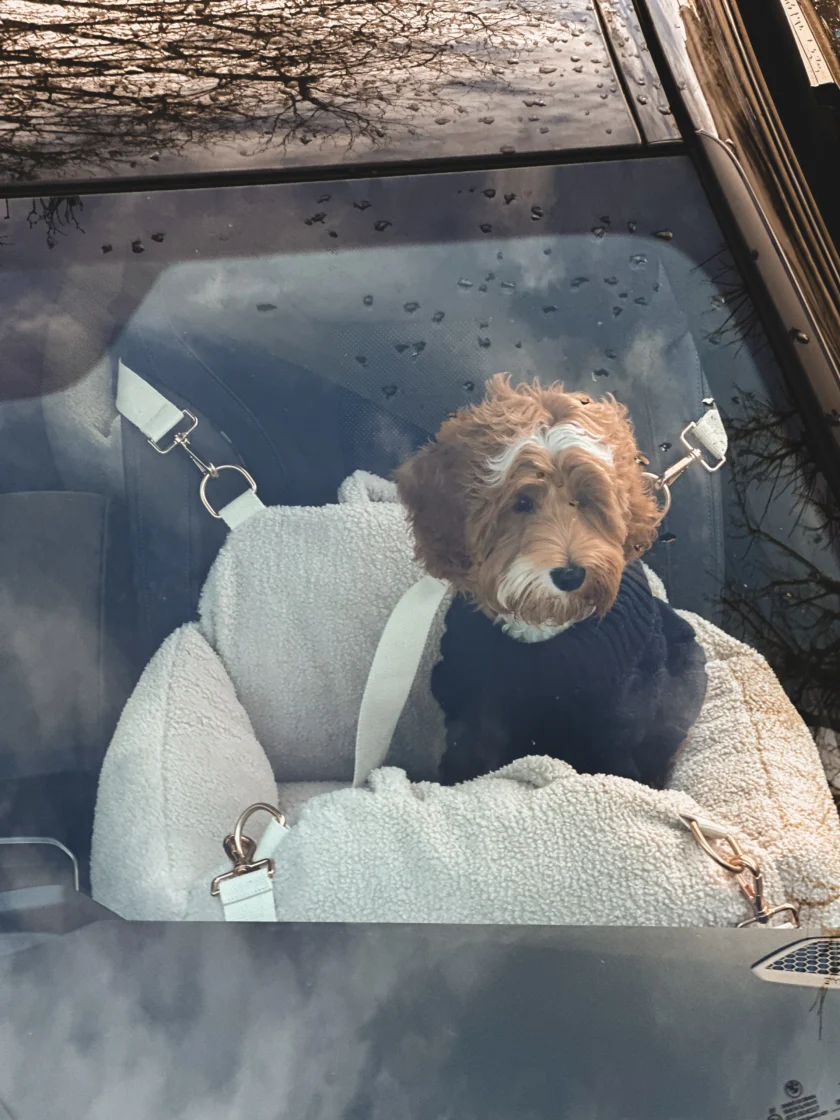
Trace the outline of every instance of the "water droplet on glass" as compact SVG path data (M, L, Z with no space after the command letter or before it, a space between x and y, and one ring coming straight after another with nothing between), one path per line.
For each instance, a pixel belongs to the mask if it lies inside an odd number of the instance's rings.
M489 337L478 336L478 343L481 348L489 348L491 345L491 341Z
M612 314L614 318L618 317L622 314L623 310L621 307L615 306L612 309Z
M532 206L530 211L531 215L531 219L535 221L540 220L543 216L544 212L541 206L535 205Z
M380 232L384 231L389 228L392 222L388 220L379 220L374 223L374 227L375 231Z
M592 371L593 380L598 377L609 377L609 371L602 367L597 368Z
M614 275L610 277L605 277L603 282L611 286L614 286L618 284L618 279Z
M470 279L462 278L457 281L459 287L463 289L469 289L473 287L473 283Z
M673 237L672 231L666 229L654 231L654 236L659 239L667 241L671 240Z
M479 118L480 123L484 123L485 124L490 125L494 123L495 118L491 116L483 116Z
M413 344L412 351L412 356L417 357L426 347L425 341L418 341Z
M630 266L633 270L639 270L645 267L647 263L647 257L643 254L634 254L629 258Z
M553 250L549 247L550 248L544 248L543 250L543 254L546 255L551 255L552 251Z
M162 243L165 238L165 233L161 232L158 232L151 235L151 241L158 243Z
M714 407L715 402L713 397L702 398L702 404L706 407Z
M535 123L539 121L541 117L534 115L532 115L528 117L528 121L531 123Z
M726 302L726 297L723 295L716 295L711 298L712 304L717 307L723 307Z
M662 543L667 544L673 543L676 539L675 533L667 532L662 534L659 539Z
M533 99L529 100L524 100L523 103L526 107L545 107L547 103L543 100L537 99Z
M574 55L570 55L570 60L574 63L580 62L581 60L581 56Z
M305 220L305 224L310 225L323 223L326 217L326 213L322 212L318 212L309 219Z
M361 211L365 211L366 209L370 208L371 204L368 200L361 200L353 203L353 206L357 209Z
M337 232L333 230L329 230L328 232L328 236L333 238L337 238L338 237L338 233Z
M720 335L716 332L713 332L708 335L708 342L712 345L719 345L721 341Z
M373 305L374 301L374 296L369 294L364 296L362 301L364 305L369 307Z
M266 312L271 311L277 309L277 305L270 303L258 303L255 308L260 312Z
M550 304L542 307L542 309L545 314L553 313L557 311L556 305Z
M522 348L522 342L517 340L514 344L516 349L517 348Z
M549 128L546 126L544 126L539 129L540 134L546 134L549 132Z
M647 306L648 302L647 298L643 296L635 298L634 302L638 305L643 306Z
M638 94L636 98L637 102L642 105L648 105L648 100L647 96L642 94Z
M613 349L606 349L604 352L607 357L612 360L616 359L617 355L616 351Z
M504 259L502 251L498 251L496 255L496 259L500 261Z
M132 242L131 245L132 252L137 254L142 253L145 251L144 247L141 240L137 239Z
M483 195L489 199L494 198L496 194L496 190L492 188L488 188L482 191Z
M355 359L357 363L363 366L367 364L367 357L363 355L356 355Z
M398 391L398 387L392 384L390 385L386 385L381 388L381 392L382 392L386 399L391 399Z
M500 287L505 290L514 290L516 287L516 282L507 280L501 282Z
M491 271L485 275L485 281L490 282L495 279L495 273Z
M318 204L324 204L330 201L331 196L328 194L324 194L316 199Z
M546 75L551 74L555 72L557 68L552 66L542 66L538 69L540 73Z
M464 391L469 392L473 392L475 388L475 382L468 380L463 383L463 387Z
M417 302L412 301L404 303L403 308L407 313L411 314L418 310L421 305Z
M478 325L480 330L481 329L488 329L490 325L488 321L480 321Z
M110 253L113 248L111 244L103 244L101 247L101 252L104 254Z
M440 126L448 124L451 118L442 117L438 117L440 118L435 118L435 123Z
M482 232L486 234L492 232L492 225L489 223L481 223L479 227Z
M506 204L509 204L517 198L516 193L506 193L504 196L504 200Z
M602 226L594 226L591 230L592 235L599 240L603 238L606 234L606 229Z
M584 276L578 276L573 279L570 283L570 287L575 290L581 287L585 284L589 283L589 278Z
M511 154L515 153L515 148L511 145L504 145L500 147L500 152L504 154Z
M628 221L627 226L630 233L635 233L637 228L637 221Z
M670 450L672 445L669 441L665 441L659 444L659 450L664 453Z
M405 353L409 348L409 343L395 343L394 347L397 352L401 354Z
M445 317L445 312L438 310L433 313L432 317L432 321L436 323L442 322Z

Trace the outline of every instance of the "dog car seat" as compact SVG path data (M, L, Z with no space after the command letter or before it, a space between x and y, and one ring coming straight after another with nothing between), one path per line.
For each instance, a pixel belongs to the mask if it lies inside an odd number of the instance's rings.
M152 659L125 710L103 765L94 828L92 879L95 899L126 917L140 919L222 919L222 906L210 893L211 879L227 869L220 844L246 806L260 801L281 806L292 824L275 855L274 912L282 920L734 925L751 914L735 878L708 857L685 826L685 818L720 821L762 868L770 901L800 903L804 923L825 927L840 921L840 828L814 742L761 656L695 615L688 615L707 654L708 696L676 766L670 789L657 792L621 778L581 775L554 759L522 759L499 773L453 788L409 781L404 770L431 776L443 746L443 727L428 687L447 602L439 603L384 769L354 774L356 723L377 644L393 608L418 577L404 515L390 483L358 473L342 486L337 504L320 508L278 507L259 510L230 533L203 588L198 619L175 631Z

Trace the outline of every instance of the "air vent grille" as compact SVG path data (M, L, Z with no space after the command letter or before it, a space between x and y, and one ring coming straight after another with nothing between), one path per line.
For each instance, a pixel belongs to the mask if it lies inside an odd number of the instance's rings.
M805 940L790 946L755 965L754 969L762 979L776 982L800 984L808 986L840 986L840 937L824 937Z

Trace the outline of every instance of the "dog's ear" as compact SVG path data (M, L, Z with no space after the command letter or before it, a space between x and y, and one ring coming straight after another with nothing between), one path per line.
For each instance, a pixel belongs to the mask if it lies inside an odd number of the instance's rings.
M662 517L657 499L649 484L649 480L645 479L638 465L634 464L636 474L631 476L631 482L627 492L628 505L627 526L624 551L626 561L639 558L651 547L657 538L658 530Z
M650 548L656 539L662 517L656 496L637 462L638 450L627 409L610 394L585 406L585 421L587 428L606 442L613 451L616 477L619 490L618 496L626 526L626 537L624 547L625 560L629 561L639 557Z
M465 532L466 512L463 481L464 469L463 455L457 446L451 443L434 441L426 445L399 468L395 475L400 497L406 508L415 539L415 555L430 575L456 583L471 566L466 544Z

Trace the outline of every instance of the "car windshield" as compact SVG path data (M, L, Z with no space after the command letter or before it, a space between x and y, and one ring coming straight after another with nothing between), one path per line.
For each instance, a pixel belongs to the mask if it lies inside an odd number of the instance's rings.
M586 506L609 503L638 485L641 475L658 476L688 455L687 469L671 483L671 505L651 477L644 485L658 515L638 538L622 588L640 558L663 583L655 592L765 656L807 728L821 732L825 764L833 764L828 730L838 725L836 507L733 259L686 157L664 156L561 166L222 189L9 199L1 248L3 398L0 413L0 546L5 640L1 671L3 831L57 837L79 856L87 883L94 794L106 751L96 830L107 833L108 798L122 805L157 749L151 742L197 738L196 750L219 754L200 773L164 766L164 783L189 781L220 816L204 839L205 874L224 869L221 839L251 801L277 802L292 823L311 797L352 782L364 689L376 650L399 598L427 570L469 607L444 623L445 599L396 727L364 734L384 737L388 763L413 781L470 780L531 753L553 755L539 682L545 648L569 649L557 604L570 604L589 566L608 558L618 515L605 508L587 521ZM607 772L713 799L689 730L671 731L656 765L556 748L581 774ZM592 694L607 707L621 687L625 656L640 694L648 687L632 611L618 626L629 652L576 650L607 683ZM610 393L632 418L636 450L614 497L601 495L608 460L614 469L619 443L600 442L600 409ZM542 489L553 430L582 458L561 507ZM600 634L619 611L608 573L580 612L579 634ZM144 902L118 867L99 868L100 901L140 917ZM430 677L439 642L448 661L473 664L477 693L471 700L452 699L445 674ZM686 669L685 692L644 717L655 738L669 720L694 722L691 675ZM721 665L735 654L707 644L704 710L719 720ZM536 381L574 393L574 413L513 389ZM441 460L434 483L417 454L456 433L454 458ZM729 446L703 443L689 429L717 409ZM759 722L776 729L784 715L773 692L754 695ZM162 701L163 680L178 680L177 696L201 695L199 716ZM509 374L508 389L492 381L505 406L475 413L494 374ZM494 656L526 701L511 715ZM484 484L461 476L476 450L486 457ZM388 900L382 917L417 919L416 906ZM534 600L512 596L512 557L519 559L520 589L538 589ZM514 470L537 475L498 505ZM516 625L540 629L539 609L555 627L529 642ZM416 539L410 538L392 478L398 477ZM237 502L243 524L213 516ZM245 509L252 488L272 514ZM598 713L582 700L582 728ZM483 563L459 555L480 546ZM563 706L562 680L548 689ZM738 722L719 733L736 741Z

